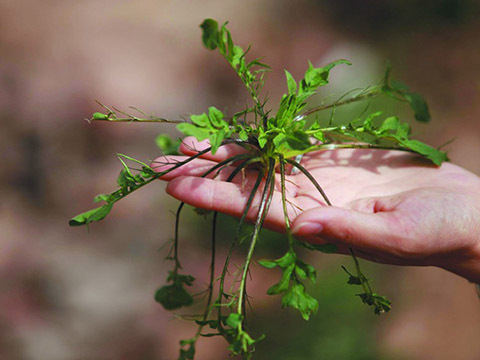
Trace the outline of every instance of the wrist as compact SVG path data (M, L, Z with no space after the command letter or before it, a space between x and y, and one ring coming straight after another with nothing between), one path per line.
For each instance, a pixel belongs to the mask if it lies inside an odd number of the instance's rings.
M448 271L452 272L463 277L472 282L477 284L478 287L480 287L480 243L468 252L467 256L453 256L456 258L454 262L450 261L450 264L441 267Z

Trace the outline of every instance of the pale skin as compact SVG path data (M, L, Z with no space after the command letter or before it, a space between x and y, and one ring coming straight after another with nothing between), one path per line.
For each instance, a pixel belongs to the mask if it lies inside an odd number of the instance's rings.
M445 163L438 167L414 154L400 151L353 149L342 149L311 153L304 156L301 163L315 178L323 188L333 206L328 206L308 179L301 173L287 175L286 182L289 216L293 233L298 239L314 244L331 243L336 244L340 253L348 254L351 247L357 256L379 263L416 266L436 266L457 274L473 282L480 283L480 177L452 163ZM256 177L256 172L251 170L237 176L231 184L225 180L234 167L225 168L217 177L200 178L202 174L210 167L230 156L246 151L239 146L233 144L221 147L215 155L208 153L186 165L162 177L168 183L166 192L179 200L198 207L240 217ZM280 191L280 177L277 173L277 189L265 222L265 227L284 233L285 224ZM200 142L188 137L181 146L181 152L188 156L208 147L208 142ZM156 171L166 170L174 162L187 158L180 156L157 158L152 165ZM255 207L249 212L249 218L254 219Z

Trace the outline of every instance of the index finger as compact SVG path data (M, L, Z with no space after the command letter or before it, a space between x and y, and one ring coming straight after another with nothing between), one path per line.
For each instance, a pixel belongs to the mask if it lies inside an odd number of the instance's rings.
M225 160L233 156L241 154L248 153L248 150L242 146L238 144L233 143L231 144L226 144L219 147L215 154L209 152L201 156L201 158L218 162ZM197 154L197 153L210 147L210 143L208 140L198 141L195 137L191 136L185 138L181 143L180 147L180 151L184 154L189 156Z

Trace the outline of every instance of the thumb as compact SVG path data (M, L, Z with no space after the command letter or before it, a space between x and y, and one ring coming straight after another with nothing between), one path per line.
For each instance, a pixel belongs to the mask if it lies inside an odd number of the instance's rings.
M395 234L393 233L391 223L391 212L375 212L368 213L355 210L329 206L331 207L317 207L306 211L296 217L292 224L292 233L296 236L301 237L311 243L323 243L326 241L345 245L364 250L386 250L389 242Z

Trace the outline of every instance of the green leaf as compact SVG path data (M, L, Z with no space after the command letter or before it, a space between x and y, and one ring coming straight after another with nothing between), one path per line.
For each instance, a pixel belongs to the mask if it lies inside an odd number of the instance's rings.
M156 137L155 142L156 144L161 150L164 155L178 155L179 153L178 149L180 145L180 140L179 138L176 142L172 140L169 135L165 134L160 134Z
M375 293L369 294L363 293L361 294L357 294L361 299L363 303L374 307L374 312L377 316L378 315L382 314L391 310L391 303L385 296L381 296Z
M188 136L193 136L199 141L205 140L206 139L210 136L210 132L205 128L199 127L194 124L188 123L182 123L177 125L177 129L185 135Z
M328 84L328 77L331 69L337 65L344 64L351 65L351 62L342 59L333 62L323 67L315 68L311 62L308 62L309 66L301 83L299 94L308 91L312 91L321 86Z
M362 131L364 130L368 131L372 131L375 127L373 122L378 116L382 115L383 112L379 111L368 115L364 121L363 123L363 127Z
M80 214L76 216L69 221L69 226L76 226L87 225L92 222L99 221L103 219L108 215L112 208L114 204L106 204L102 206L88 211Z
M421 95L417 93L408 92L404 94L407 101L409 102L410 106L414 112L416 120L422 122L429 122L431 118L429 111L428 105L424 99Z
M396 98L405 99L409 104L413 111L414 111L416 120L422 122L429 122L431 118L428 107L428 105L425 100L420 94L410 91L408 86L403 83L399 81L392 81L388 84L388 77L386 83L383 89L383 92L392 97Z
M241 314L235 313L230 313L227 318L226 320L226 324L232 328L237 328L241 323L243 319L243 317Z
M180 350L180 354L178 360L192 360L194 359L195 351L195 344L196 340L194 339L189 339L187 340L181 340L180 343L181 348Z
M285 72L287 84L288 92L291 95L295 95L297 91L297 85L292 75L286 70L284 70Z
M218 22L212 19L205 19L200 26L202 30L202 41L205 47L210 50L213 50L217 48L219 40L219 33Z
M347 284L352 285L361 285L362 283L362 282L360 278L361 277L350 275L347 281Z
M110 194L100 194L96 196L95 195L94 202L97 203L103 201L107 202L107 203L112 201L112 195Z
M92 120L103 120L108 119L108 116L109 115L98 112L94 112L92 116Z
M248 134L243 128L239 133L239 135L238 133L240 139L244 141L247 141L248 139Z
M305 292L305 288L303 284L299 282L295 282L292 286L282 297L282 307L291 307L299 310L302 316L305 320L309 320L312 313L317 313L319 305L317 300Z
M191 305L193 302L193 298L185 289L182 285L176 284L175 283L170 285L166 285L158 289L155 294L155 300L161 304L166 310L174 310L182 307Z
M434 164L439 165L448 160L446 153L436 149L424 143L417 140L405 140L401 142L403 146L416 152L422 155L431 160Z
M310 147L311 145L309 137L304 131L300 130L297 130L287 134L286 139L286 143L288 144L288 148L291 150L304 150Z
M276 261L266 260L259 260L258 263L262 266L269 269L275 268L277 266L277 262Z
M274 295L279 294L288 290L292 274L295 268L295 264L292 264L283 270L282 279L276 284L272 286L267 290L267 294L270 295Z
M268 140L268 134L264 132L265 131L261 128L260 127L259 132L260 134L257 139L258 142L260 147L261 148L263 149Z
M191 115L190 118L193 124L195 124L201 127L204 127L209 126L209 118L207 114L205 113L200 114L202 115Z
M285 255L275 261L278 265L278 266L282 268L286 268L294 264L297 258L295 252L291 250L289 250Z
M136 186L136 182L134 177L129 170L125 169L122 169L117 179L117 183L120 187L124 188L126 187L135 188Z
M311 265L306 263L299 259L297 259L295 270L296 273L299 278L303 279L307 279L307 278L314 283L315 283L316 279L316 272L315 268Z
M228 123L227 123L223 120L224 116L222 112L216 108L212 106L210 107L209 108L209 113L208 118L210 121L210 123L213 127L222 128L228 127Z

